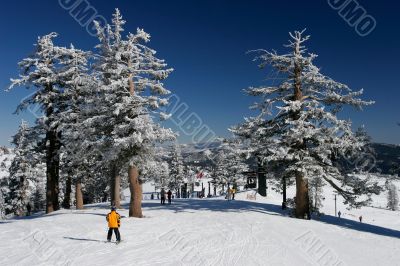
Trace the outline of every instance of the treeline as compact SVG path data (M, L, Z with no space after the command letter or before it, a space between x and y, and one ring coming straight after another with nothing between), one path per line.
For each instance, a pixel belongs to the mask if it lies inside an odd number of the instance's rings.
M141 185L154 169L154 150L156 143L173 140L177 137L170 129L162 127L159 122L168 116L160 110L168 103L167 95L171 92L162 83L172 71L163 60L156 57L156 51L147 46L151 36L140 28L134 33L124 33L124 21L118 9L115 10L111 24L103 25L95 22L97 33L98 43L92 51L86 51L73 47L62 47L55 44L56 32L38 38L33 53L19 63L21 72L19 77L11 80L10 90L15 87L27 87L33 92L17 106L17 111L30 110L37 118L32 126L23 122L13 140L15 148L15 157L10 168L10 176L7 180L8 191L4 197L12 212L18 215L26 212L30 196L27 192L30 183L35 182L41 177L34 172L38 165L45 165L45 202L46 214L59 209L61 204L66 208L70 208L72 188L75 187L75 206L82 209L84 196L82 190L92 198L105 199L110 197L113 205L120 208L120 198L121 176L128 176L131 193L130 216L141 217ZM61 190L63 190L63 202L59 202Z

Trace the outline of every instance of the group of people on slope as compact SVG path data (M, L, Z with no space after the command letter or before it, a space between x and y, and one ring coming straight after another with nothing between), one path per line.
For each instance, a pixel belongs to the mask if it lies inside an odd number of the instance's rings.
M361 214L358 218L360 223L362 223L362 220L363 218ZM341 214L342 214L340 210L338 213L338 217L341 218Z
M228 185L227 191L226 198L228 201L231 200L235 200L236 189L232 187L231 189Z
M160 194L161 201L161 205L164 205L165 203L165 195L167 195L168 200L168 204L171 204L172 202L172 194L171 190L168 190L167 194L164 189L165 188L162 188L160 193L161 195Z
M114 205L111 209L110 213L107 214L106 219L108 223L108 228L107 241L110 242L112 237L113 232L114 232L116 239L116 243L119 243L121 240L121 236L119 230L121 224L120 220L121 218L120 214L116 211L116 207ZM172 193L169 189L167 193L164 188L162 188L160 193L161 203L163 206L165 203L166 196L168 200L168 204L172 204ZM227 193L227 197L226 195L227 200L234 200L235 198L236 189L232 187L231 189L228 185Z

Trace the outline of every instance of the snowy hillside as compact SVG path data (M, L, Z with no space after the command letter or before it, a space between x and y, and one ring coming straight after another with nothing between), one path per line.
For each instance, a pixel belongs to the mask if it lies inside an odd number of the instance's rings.
M61 210L48 215L39 215L24 219L9 220L0 224L0 265L200 265L399 265L400 253L400 213L370 207L347 211L338 200L338 207L343 214L341 219L328 215L333 212L334 204L329 190L325 192L326 199L324 209L327 214L311 221L291 218L280 210L280 195L269 191L268 198L263 198L258 195L257 200L245 200L248 192L238 193L237 200L229 202L221 198L211 199L203 199L175 200L172 205L160 206L157 200L147 200L143 202L145 219L128 218L128 204L124 203L124 209L118 211L122 216L121 234L123 241L120 245L105 242L107 227L105 216L108 211L108 204L100 204L85 206L85 210L79 211ZM358 222L358 215L363 215L363 223Z

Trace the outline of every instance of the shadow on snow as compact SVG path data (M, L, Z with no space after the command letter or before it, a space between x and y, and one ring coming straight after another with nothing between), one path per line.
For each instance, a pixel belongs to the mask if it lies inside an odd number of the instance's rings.
M97 242L107 242L105 241L94 239L82 238L66 237L62 237L65 239L80 241L84 241Z
M175 199L171 205L167 204L163 205L162 206L158 200L149 200L142 203L145 212L148 210L169 210L176 213L185 212L189 212L194 213L198 211L229 212L235 213L252 212L256 212L268 215L287 216L287 211L282 211L281 206L272 204L238 200L229 201L222 199L214 199ZM317 222L339 226L343 228L385 236L389 237L400 238L400 231L379 226L363 223L357 221L326 215L324 215L313 221ZM31 216L2 221L0 223L7 223L20 220L42 218L64 214L62 211L49 214L35 214ZM109 203L100 203L96 204L85 205L86 209L92 211L98 209L108 212L109 210ZM92 215L105 216L106 213L102 214L93 212L88 212L84 210L79 210L77 211L71 211L70 214L87 214ZM129 203L123 203L122 206L125 209L129 209ZM68 238L75 240L97 241L99 240L82 239Z
M162 206L156 199L154 202L150 201L143 202L143 208L146 208L150 210L158 210L162 209L174 211L175 213L184 212L207 211L232 212L239 213L252 211L270 215L287 216L287 212L282 210L280 205L237 200L231 201L220 199L179 199L174 201L171 205L166 204ZM324 215L319 218L312 221L328 224L339 226L343 228L390 237L400 238L400 231L379 226L360 222L328 215ZM123 208L129 208L129 204L124 204Z

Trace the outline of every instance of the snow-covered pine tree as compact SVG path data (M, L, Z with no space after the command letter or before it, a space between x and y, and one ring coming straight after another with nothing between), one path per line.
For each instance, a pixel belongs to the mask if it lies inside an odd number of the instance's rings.
M33 211L40 211L45 210L46 206L46 167L45 163L40 162L43 160L37 160L37 162L34 167L32 175L34 178L32 184L32 192L30 201L33 203L32 210Z
M168 162L165 158L161 157L157 154L153 153L154 154L146 154L146 157L140 162L141 168L141 177L142 183L151 182L155 184L156 189L160 189L162 187L167 188L170 180L170 170Z
M388 208L393 211L397 211L399 206L399 201L398 190L395 184L391 183L387 186L387 194Z
M0 145L0 192L1 196L0 201L1 205L0 207L0 211L5 217L6 211L5 198L8 193L9 190L8 185L8 180L10 163L9 160L10 160L9 156L8 156L10 152L9 151L6 147L1 147Z
M180 197L180 189L183 183L184 177L184 170L183 159L181 154L181 150L179 144L177 144L172 147L171 148L169 165L170 173L169 177L170 177L169 183L168 186L169 188L175 190L177 197Z
M310 203L311 211L314 212L319 212L320 208L324 206L323 205L322 203L324 199L323 194L323 186L325 185L321 177L319 176L315 176L315 177L309 180L309 185Z
M142 196L141 181L138 175L141 170L141 166L133 163L144 162L143 157L154 147L153 143L172 140L176 137L171 130L161 127L155 120L157 115L163 119L167 115L159 111L159 107L168 104L167 98L162 97L170 93L160 81L167 78L172 69L167 69L164 61L155 57L156 52L145 45L149 40L150 36L139 28L135 34L130 33L125 39L122 35L124 22L117 8L111 24L102 27L96 22L97 33L100 43L96 46L99 52L95 70L100 80L97 96L98 115L85 122L92 124L90 128L96 128L96 133L99 137L95 145L101 150L110 163L111 175L113 181L111 184L118 189L117 184L119 169L127 162L131 163L128 171L129 175L131 193L130 216L142 217L141 204ZM113 201L118 199L114 195ZM119 195L115 189L114 194Z
M223 185L225 189L225 185L235 186L244 184L244 172L249 171L248 164L244 161L247 159L246 156L247 150L242 147L240 142L236 139L227 141L222 142L221 146L218 150L215 159L215 171L213 171L216 176L212 177L216 185Z
M231 129L235 134L252 140L255 152L260 155L264 162L280 161L286 162L285 172L295 178L296 184L296 217L300 218L309 217L309 180L318 176L335 189L343 196L346 202L353 206L359 206L367 202L356 198L362 194L379 193L380 189L376 183L370 182L367 176L345 175L334 163L345 153L360 151L362 145L352 133L350 122L338 119L336 115L346 104L359 109L363 106L373 104L357 98L362 94L362 90L354 92L347 86L321 74L319 68L315 66L313 62L317 55L306 52L304 44L310 37L304 35L304 30L290 33L291 38L287 46L290 50L287 54L279 55L274 51L258 50L259 54L255 60L261 60L260 67L272 66L278 72L278 80L283 80L280 84L247 89L247 93L252 96L258 96L263 99L251 108L261 111L258 116L246 119L244 123Z
M1 186L0 187L0 220L6 219L5 218L5 202L3 194L3 190Z
M34 170L31 164L35 160L33 153L33 145L32 141L29 137L31 136L30 129L26 121L22 121L17 132L13 137L12 143L15 147L14 151L15 155L9 170L9 176L8 183L9 189L6 198L6 202L10 211L17 216L24 216L27 212L27 205L29 202L32 191L30 191L29 180L34 179Z
M367 173L372 172L379 172L382 170L377 167L377 159L376 161L377 156L376 152L372 146L372 138L368 134L364 126L360 126L355 132L355 136L358 142L358 143L362 144L360 149L355 152L350 152L344 155L346 163L345 168L350 172L363 172Z
M282 209L286 209L287 205L287 188L291 186L296 182L290 177L294 174L286 171L289 163L285 160L280 160L282 161L276 160L278 161L263 162L262 166L268 170L266 178L270 181L268 183L272 185L272 189L282 194Z
M8 90L14 87L27 86L35 91L21 103L17 108L17 112L24 110L29 106L39 106L43 113L34 115L44 115L36 121L37 127L32 127L39 131L36 136L44 135L43 146L46 151L46 170L47 174L46 193L46 212L49 213L59 209L58 192L59 194L59 151L61 144L61 133L57 128L57 122L54 118L56 113L59 112L62 89L58 75L59 60L63 57L65 48L54 45L53 40L57 36L56 32L40 37L35 45L35 50L32 55L22 60L19 64L21 71L19 79L11 79L11 84Z
M61 171L66 183L63 205L64 208L69 208L71 203L72 184L75 186L75 200L77 209L83 209L82 181L90 175L96 174L96 166L100 165L102 161L97 160L99 156L97 151L92 149L86 145L87 142L92 135L86 133L94 130L85 126L83 121L93 116L96 111L93 107L93 98L96 92L95 89L98 83L93 75L89 72L88 61L91 55L90 53L76 48L72 45L70 47L63 50L64 56L60 58L58 76L59 82L63 89L63 94L60 96L62 105L59 108L59 110L55 115L59 130L63 132L63 144L60 150L62 157Z

